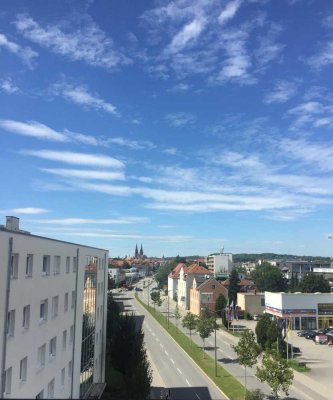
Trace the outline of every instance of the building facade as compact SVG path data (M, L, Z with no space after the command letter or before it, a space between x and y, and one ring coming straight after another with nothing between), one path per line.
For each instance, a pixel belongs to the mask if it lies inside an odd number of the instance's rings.
M233 267L233 261L232 254L230 253L221 253L219 254L214 254L207 256L206 263L208 268L215 276L222 275L228 276L230 274Z
M226 288L218 281L214 278L205 279L205 277L201 278L194 278L192 287L190 290L190 312L196 315L200 316L203 309L207 309L215 312L215 305L216 301L221 293L227 300L228 296L228 292Z
M286 319L290 320L292 329L298 330L309 329L318 329L333 326L333 293L279 293L265 292L265 312L272 315L279 319Z
M0 262L1 268L0 291L0 329L2 334L0 340L1 380L2 398L82 398L87 397L95 384L103 384L105 372L107 293L107 267L108 251L33 235L19 229L19 220L14 217L7 217L6 226L0 227Z

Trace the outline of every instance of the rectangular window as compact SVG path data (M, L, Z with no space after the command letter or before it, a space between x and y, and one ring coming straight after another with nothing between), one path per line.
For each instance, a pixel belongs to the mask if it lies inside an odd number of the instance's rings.
M15 310L10 310L7 315L7 329L6 331L8 336L14 336L15 326Z
M64 302L64 312L65 314L68 310L68 309L69 293L67 293L69 292L65 293Z
M24 357L20 362L20 373L19 377L21 381L26 381L27 377L27 357Z
M67 330L65 330L63 331L62 342L62 350L65 351L67 346Z
M28 305L23 308L23 313L22 326L24 329L28 329L29 328L30 318L30 305Z
M73 273L75 273L77 269L77 257L73 257Z
M46 299L42 301L41 300L40 307L40 322L46 321L47 320L48 312L48 300Z
M68 255L66 258L66 273L68 274L70 271L70 258Z
M68 379L71 380L72 378L72 361L69 361L68 366Z
M70 340L69 338L70 344L73 344L74 336L74 325L71 325L70 330Z
M49 382L48 387L48 398L54 398L54 392L55 380L53 379Z
M61 257L59 256L54 256L54 275L56 275L60 274Z
M46 255L44 255L43 258L42 271L42 275L49 275L50 273L50 256Z
M76 295L75 291L76 290L72 291L71 302L71 308L73 309L75 305L75 293Z
M45 366L46 354L46 344L44 344L38 348L37 357L37 365L38 367L42 367Z
M261 298L261 306L263 306L264 308L265 304L265 298Z
M65 381L65 369L64 367L61 371L61 387L64 387Z
M56 339L58 338L54 337L50 340L49 347L49 356L51 357L55 357L56 355Z
M43 399L44 397L44 390L41 390L36 396L35 398L38 399Z
M4 393L9 394L11 393L12 374L12 366L5 371L4 383L5 385L4 389Z
M55 318L58 314L59 297L60 296L54 296L52 299L52 318Z
M13 279L17 279L18 277L18 267L19 255L17 254L13 254L11 255L10 264L10 278Z
M28 277L32 277L33 269L33 255L31 254L27 254L26 261L26 267L25 276Z

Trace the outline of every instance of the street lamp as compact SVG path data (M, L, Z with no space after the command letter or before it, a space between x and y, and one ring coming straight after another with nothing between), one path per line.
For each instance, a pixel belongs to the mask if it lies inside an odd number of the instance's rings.
M210 310L207 308L203 307L202 309L201 307L201 311L209 312L214 314L214 352L215 370L215 377L217 377L217 352L216 335L216 329L217 325L216 320L216 314L221 310L214 311Z

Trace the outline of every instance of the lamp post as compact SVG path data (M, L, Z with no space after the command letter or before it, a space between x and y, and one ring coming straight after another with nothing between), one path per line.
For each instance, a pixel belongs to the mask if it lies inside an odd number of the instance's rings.
M217 320L216 316L219 311L220 310L214 311L210 310L206 308L201 308L201 311L207 311L214 314L214 355L215 373L215 377L217 377L217 352L216 335L216 326L217 328L216 320Z

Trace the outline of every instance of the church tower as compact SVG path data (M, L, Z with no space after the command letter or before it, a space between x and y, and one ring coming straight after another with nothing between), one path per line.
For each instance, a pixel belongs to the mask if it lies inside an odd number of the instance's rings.
M141 257L139 258L143 258L144 253L143 252L142 244L141 244L139 256Z
M137 259L139 255L137 244L136 243L135 252L135 259Z

